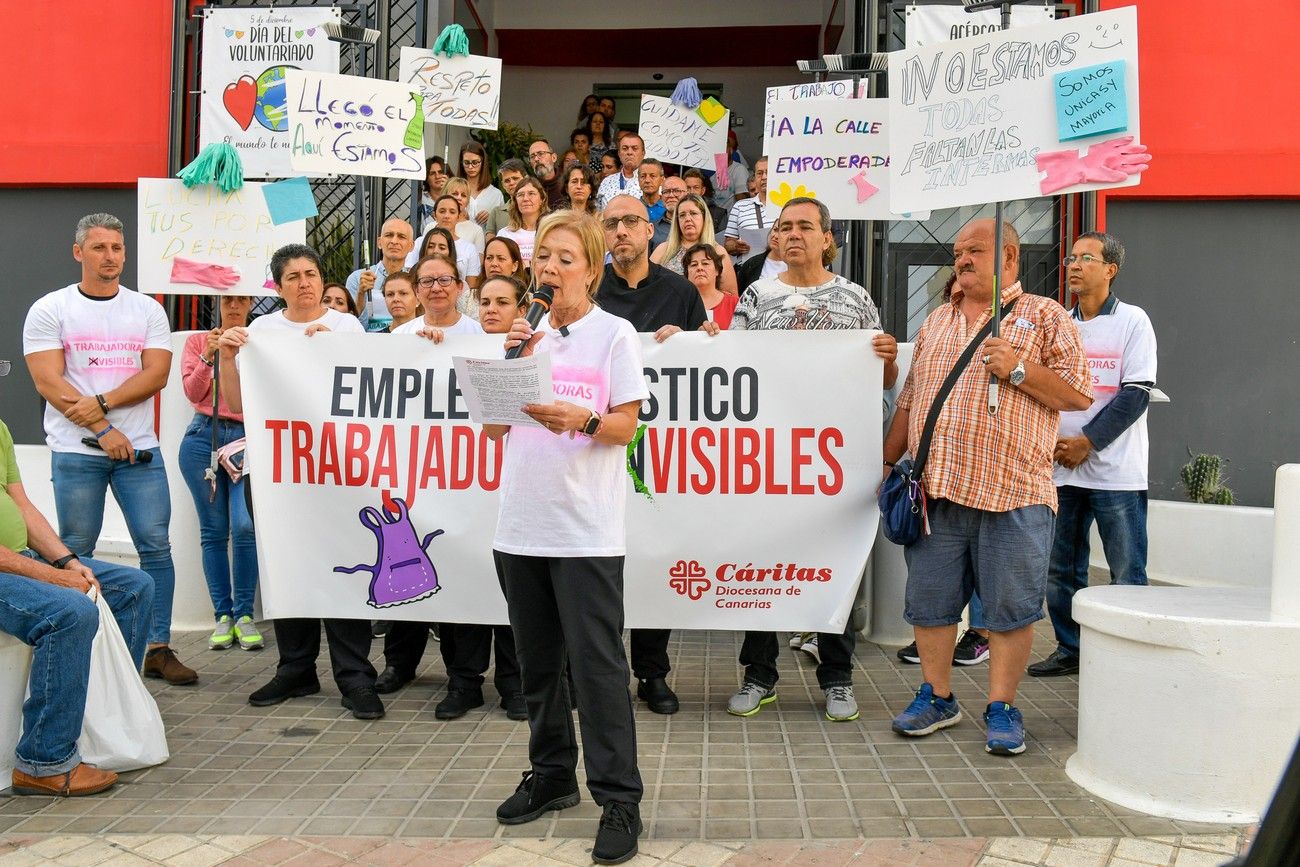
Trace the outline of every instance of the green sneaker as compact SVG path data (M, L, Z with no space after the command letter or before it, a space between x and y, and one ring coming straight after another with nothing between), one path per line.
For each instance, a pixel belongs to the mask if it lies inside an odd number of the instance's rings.
M264 639L251 618L246 615L239 618L233 628L234 636L238 639L241 649L248 650L261 650L264 645Z
M209 640L209 650L222 650L230 648L235 640L234 629L234 623L231 617L227 615L219 618Z

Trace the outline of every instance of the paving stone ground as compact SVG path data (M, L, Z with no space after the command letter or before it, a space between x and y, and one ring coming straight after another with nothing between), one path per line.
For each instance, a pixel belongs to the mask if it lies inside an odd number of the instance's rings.
M987 683L986 665L958 669L953 687L968 716L962 724L920 741L903 740L888 730L891 717L906 705L919 680L919 668L897 662L892 649L859 642L854 679L862 719L846 724L825 721L812 658L796 651L783 652L778 701L747 721L725 714L725 702L737 685L740 635L726 632L676 632L670 650L682 711L668 718L637 707L639 759L644 782L642 864L1176 864L1220 864L1242 847L1242 829L1151 818L1099 800L1069 781L1063 765L1075 748L1078 686L1075 677L1024 681L1020 702L1029 736L1027 752L1011 760L987 755L979 716ZM385 719L360 723L341 707L322 654L322 694L259 710L245 700L275 669L274 646L260 653L207 651L205 633L180 633L174 642L181 657L202 674L194 687L170 687L149 680L167 725L172 756L167 764L127 775L106 795L86 799L0 798L0 864L337 864L587 863L599 811L592 802L510 829L494 821L495 806L514 789L526 764L527 724L507 720L488 681L488 707L447 723L432 717L447 682L433 643L417 681L388 700ZM1034 654L1051 651L1050 629L1041 624Z

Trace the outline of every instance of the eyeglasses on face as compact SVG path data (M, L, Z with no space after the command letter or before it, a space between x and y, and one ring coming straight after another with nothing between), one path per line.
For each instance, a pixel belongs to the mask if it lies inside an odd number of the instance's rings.
M555 152L551 150L538 150L540 151L533 152L529 154L530 159L534 160L549 155L554 156Z
M423 289L432 289L435 284L445 288L449 288L457 283L457 278L451 275L443 275L435 277L422 277L417 280L417 285Z
M477 168L482 165L482 161L477 159L467 159L462 161L462 166L466 168Z
M613 217L602 220L602 226L606 232L612 232L616 231L620 222L627 229L632 230L636 228L639 222L643 221L648 222L646 218L636 214L630 214L620 217Z
M1065 267L1069 267L1077 261L1085 265L1096 263L1101 264L1105 263L1104 259L1088 254L1074 255L1072 254L1065 257L1062 262Z

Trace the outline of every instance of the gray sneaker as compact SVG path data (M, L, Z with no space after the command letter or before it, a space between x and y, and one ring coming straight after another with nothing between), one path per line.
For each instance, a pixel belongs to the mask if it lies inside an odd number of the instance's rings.
M834 686L825 689L826 705L826 719L830 721L841 722L856 720L859 716L859 712L852 686Z
M747 717L755 715L763 706L776 700L777 696L774 688L769 688L751 681L745 681L738 692L729 700L727 712L733 715Z

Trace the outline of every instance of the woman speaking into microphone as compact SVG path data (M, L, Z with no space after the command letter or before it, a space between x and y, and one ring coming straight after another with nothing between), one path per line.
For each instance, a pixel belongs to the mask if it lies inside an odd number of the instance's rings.
M636 855L642 783L637 765L634 714L628 689L629 669L622 642L626 496L625 447L635 432L640 403L648 397L638 337L629 322L599 309L594 301L605 254L604 234L593 216L566 210L544 217L537 230L532 270L534 282L555 287L552 308L534 329L525 318L515 319L505 346L524 345L522 354L549 353L557 401L523 407L541 427L484 425L487 435L506 439L494 556L514 631L530 725L529 769L515 793L496 809L502 824L521 824L579 802L576 768L578 749L565 682L566 662L573 675L589 791L603 810L592 854L596 863L620 863Z

